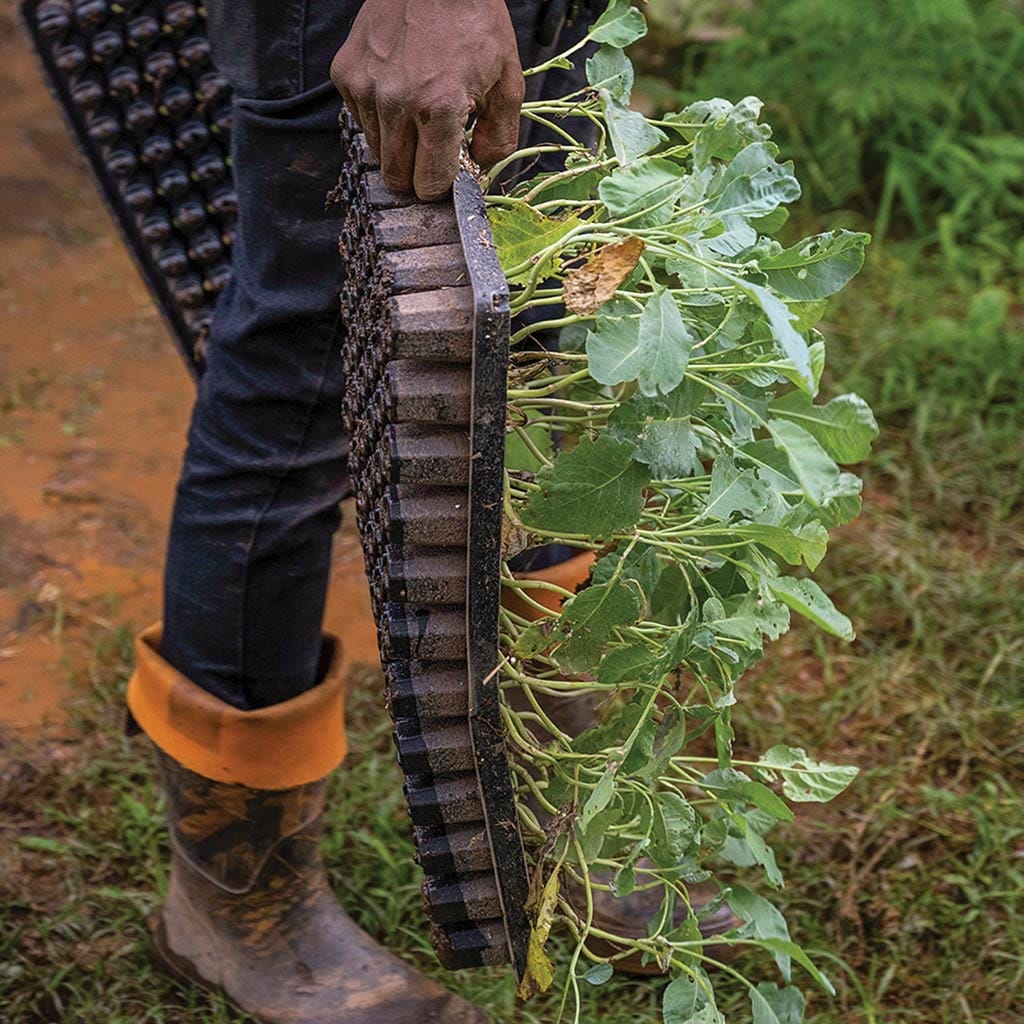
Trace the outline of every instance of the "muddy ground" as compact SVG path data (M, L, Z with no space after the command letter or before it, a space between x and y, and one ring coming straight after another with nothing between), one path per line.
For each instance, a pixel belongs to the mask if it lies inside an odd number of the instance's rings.
M141 627L160 616L160 567L193 393L192 383L68 135L15 20L13 3L0 5L0 724L25 730L60 723L82 677L97 626ZM336 543L327 626L342 633L354 661L376 662L375 644L358 549L349 518Z

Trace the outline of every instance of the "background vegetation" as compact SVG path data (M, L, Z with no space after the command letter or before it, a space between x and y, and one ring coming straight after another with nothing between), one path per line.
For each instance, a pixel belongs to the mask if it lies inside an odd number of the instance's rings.
M823 757L862 764L865 773L839 802L805 813L790 829L784 859L790 927L806 946L839 951L830 969L841 992L834 1003L815 995L807 1015L816 1024L1015 1024L1024 1018L1024 531L1024 247L1022 232L1024 10L1019 0L858 0L763 0L749 5L653 0L656 30L643 46L644 91L654 107L666 96L762 95L784 151L809 187L801 229L844 227L876 231L866 269L834 305L823 327L830 346L829 392L856 390L871 403L884 430L866 474L865 514L834 541L823 583L853 619L860 637L851 648L798 628L770 654L751 686L737 735L755 751L796 734ZM8 752L0 776L0 813L16 834L0 882L0 1022L232 1022L224 1007L173 989L145 967L144 918L156 905L165 849L158 796L147 763L120 737L118 708L129 652L126 634L102 633L88 676L95 697L79 725L83 737ZM351 911L382 940L431 970L397 777L377 707L367 698L353 710L354 758L338 789L328 854L334 882ZM607 1024L657 1020L657 985L617 980L591 992L584 1019ZM516 1011L506 972L454 978L457 987L491 1008L499 1022L552 1020L543 998Z

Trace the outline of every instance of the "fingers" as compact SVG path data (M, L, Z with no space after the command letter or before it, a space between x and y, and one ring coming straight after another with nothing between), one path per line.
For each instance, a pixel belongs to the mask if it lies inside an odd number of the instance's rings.
M525 94L525 79L518 63L507 65L501 77L487 96L482 107L478 112L478 118L474 127L471 154L482 167L488 168L510 155L517 149L521 108Z
M438 105L431 110L423 109L417 116L418 133L414 175L414 186L416 194L422 201L435 201L446 195L459 172L460 155L465 135L465 128L468 117L468 101L464 106Z
M379 151L382 175L387 186L397 193L412 193L413 182L417 145L416 129L401 105L379 101L377 108L379 123Z

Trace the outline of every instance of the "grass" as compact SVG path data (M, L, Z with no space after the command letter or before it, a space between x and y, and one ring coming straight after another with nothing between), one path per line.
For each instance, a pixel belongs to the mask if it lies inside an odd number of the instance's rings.
M1020 308L998 284L976 289L936 257L893 245L872 255L868 269L830 313L831 385L860 390L877 408L884 433L868 470L865 514L836 538L824 581L858 626L859 640L850 648L795 629L745 684L737 735L753 751L784 740L865 769L851 791L835 804L808 810L776 841L788 883L784 899L793 934L822 957L839 990L836 1000L813 994L807 1018L818 1024L1014 1024L1024 1018L1024 695L1024 338ZM145 918L159 905L167 849L158 790L143 741L123 738L120 708L130 655L129 636L124 631L98 632L91 660L69 666L89 689L64 735L34 739L5 738L0 752L0 1023L135 1024L139 1022L226 1024L242 1019L210 997L184 991L153 972L148 959ZM426 971L442 976L429 954L404 810L376 676L367 672L352 686L352 758L335 783L326 852L333 886L354 917L376 937ZM517 1008L507 971L445 976L446 982L490 1009L499 1024L555 1021L555 992ZM658 982L615 981L586 991L582 1020L609 1024L658 1021ZM745 1002L737 991L724 1000L729 1021L746 1021Z

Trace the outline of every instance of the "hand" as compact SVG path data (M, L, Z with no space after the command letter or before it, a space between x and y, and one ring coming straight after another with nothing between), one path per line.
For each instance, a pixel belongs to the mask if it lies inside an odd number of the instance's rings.
M504 0L365 0L347 41L332 62L331 77L363 131L373 152L379 157L385 182L396 192L415 192L420 199L432 202L447 193L459 171L459 157L469 114L476 113L471 155L486 168L515 151L525 85L512 24Z

